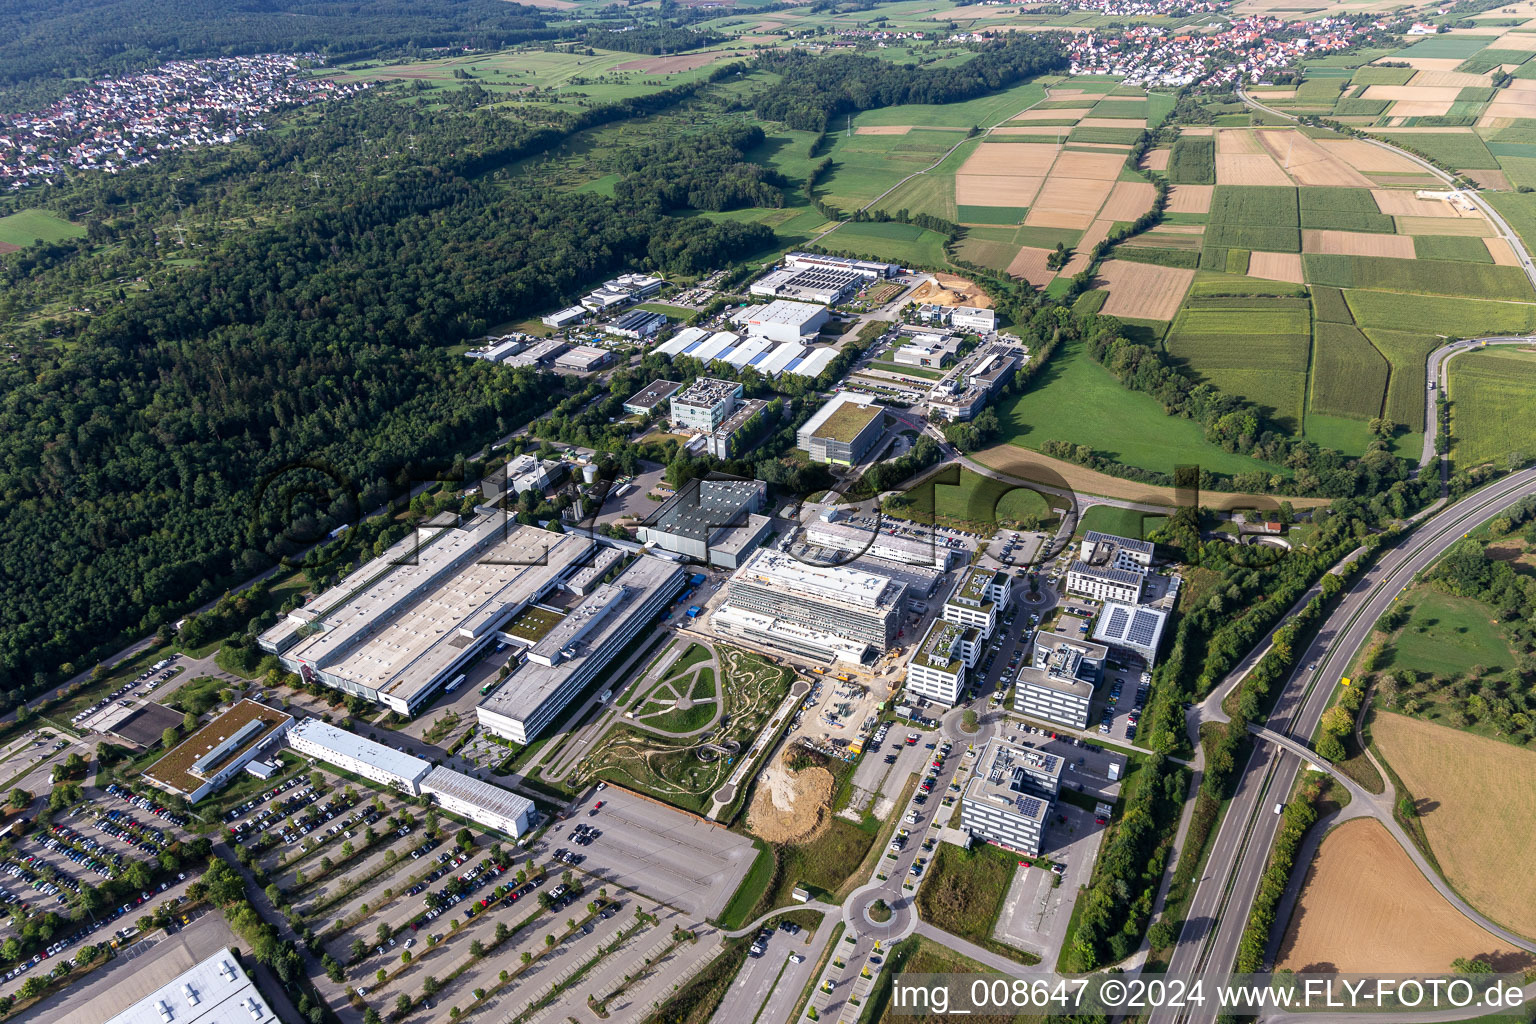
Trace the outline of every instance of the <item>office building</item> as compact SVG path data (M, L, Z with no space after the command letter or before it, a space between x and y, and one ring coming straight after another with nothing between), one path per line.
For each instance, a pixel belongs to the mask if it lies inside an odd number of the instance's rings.
M360 580L350 577L289 618L289 627L303 634L280 655L284 667L300 675L389 707L402 715L413 715L491 642L502 625L559 585L591 548L592 540L508 522L502 513L490 513L463 527L418 530L413 548L370 563Z
M250 762L273 748L293 724L292 716L248 698L238 702L170 750L143 773L145 779L162 789L181 796L193 804L224 786Z
M796 446L809 454L812 461L849 466L861 462L884 434L884 409L869 396L842 392L831 399L798 429Z
M1089 531L1081 543L1079 556L1068 569L1067 588L1070 592L1098 600L1135 604L1140 602L1146 577L1152 561L1153 545L1147 542Z
M272 1006L240 964L232 948L224 947L176 976L165 975L190 958L177 949L167 956L157 955L114 978L102 994L69 1012L57 1007L58 1022L72 1019L102 1021L106 1024L281 1024ZM107 1013L116 1010L109 1018L96 1014L98 999Z
M829 305L837 305L866 284L870 278L850 269L821 267L774 269L751 285L748 291L754 296L787 299Z
M708 437L707 449L712 456L722 460L736 458L742 454L742 446L750 441L756 433L756 424L769 403L760 399L738 399L733 410Z
M623 407L624 411L633 415L648 416L663 402L667 400L683 386L680 382L659 379L654 381L641 391L626 401Z
M588 373L605 367L615 359L612 351L600 347L583 345L570 348L556 359L554 365L557 370L576 373Z
M820 268L849 271L858 274L868 280L892 277L899 273L901 269L898 265L876 261L803 252L791 252L784 257L785 267L797 269Z
M898 365L936 369L941 369L955 361L960 340L958 335L905 328L901 333L902 345L896 349L892 360Z
M688 387L670 398L671 423L678 428L712 433L734 410L738 399L742 396L743 388L739 382L702 377L692 382Z
M1018 746L994 737L978 754L974 773L965 786L962 797L961 826L974 837L1031 856L1039 854L1052 803L1059 788L1063 763L1061 757L1030 747Z
M958 702L967 685L967 670L974 667L984 641L976 627L935 619L909 659L906 675L906 685L909 692L950 706Z
M864 529L853 525L817 518L804 527L805 540L812 545L854 555L860 555L946 571L961 557L960 552L937 540L930 534L911 536Z
M1030 665L1019 671L1014 693L1014 710L1020 714L1081 729L1088 725L1093 694L1102 677L1108 651L1104 645L1058 633L1042 633L1036 635Z
M667 325L667 318L662 314L640 309L626 312L601 328L604 332L616 336L638 340L654 335Z
M528 830L534 811L533 802L504 788L443 767L434 767L422 778L420 786L422 794L431 796L444 810L501 832L514 839L518 838Z
M581 305L574 305L543 317L542 322L546 325L557 329L578 323L585 318L587 312Z
M496 690L480 703L475 711L481 728L524 745L539 735L633 638L649 627L686 582L687 572L674 562L641 555L611 583L598 585L527 651L524 663Z
M732 322L744 327L749 335L766 338L777 343L806 341L815 337L829 318L828 310L821 305L783 300L776 300L766 304L742 308L731 315Z
M771 519L758 514L766 495L766 484L756 480L694 480L687 483L665 502L639 527L638 538L643 543L702 562L727 568L737 568L742 557L760 542L771 526Z
M657 293L664 283L663 279L648 275L631 273L608 281L581 300L581 305L589 310L601 311L639 301Z
M1094 640L1118 651L1143 664L1149 669L1156 664L1157 654L1168 613L1163 609L1132 605L1116 602L1107 602L1097 618L1093 634Z
M426 760L360 736L315 718L309 718L289 729L288 740L290 747L300 754L329 764L383 786L415 796L421 795L421 783L433 766Z
M771 634L778 623L800 629L784 646L799 653L819 651L845 659L855 652L861 662L870 648L881 655L894 643L905 607L906 586L899 581L851 567L809 565L781 552L758 548L730 579L724 609L735 609L768 618L767 624L718 613L712 619L716 629L754 629L770 636L757 642L773 644ZM845 643L805 638L807 632L839 639Z
M961 571L953 590L946 600L943 610L943 618L948 621L974 627L980 630L983 641L990 640L997 627L1000 616L1005 612L1011 595L1012 576L1001 570L985 569L979 566L969 566Z
M950 325L955 329L983 333L989 333L995 330L996 316L993 310L975 307L959 306L952 308L949 318Z
M1027 349L1004 339L979 346L930 389L929 402L932 415L952 421L966 421L978 414L1013 377L1027 356Z

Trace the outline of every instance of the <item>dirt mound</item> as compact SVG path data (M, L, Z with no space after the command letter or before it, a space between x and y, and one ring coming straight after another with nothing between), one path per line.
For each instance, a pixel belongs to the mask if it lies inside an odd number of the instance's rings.
M757 787L748 812L748 824L753 833L766 841L778 843L804 842L813 838L826 826L834 784L833 776L824 768L810 767L797 772L788 770L780 760L775 760L766 771L766 777Z
M909 301L946 306L966 305L981 308L991 308L993 303L990 297L971 281L953 275L939 274L922 284L908 297Z

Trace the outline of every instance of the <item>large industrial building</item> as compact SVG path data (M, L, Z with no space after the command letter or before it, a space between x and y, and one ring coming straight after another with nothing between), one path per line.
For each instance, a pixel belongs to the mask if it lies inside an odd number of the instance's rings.
M1081 543L1079 557L1070 566L1067 575L1067 588L1069 592L1099 600L1135 604L1141 601L1145 580L1151 566L1154 546L1148 542L1089 531Z
M1027 350L1008 341L1001 340L980 346L934 385L929 394L930 409L934 416L953 421L966 421L977 415L1013 377L1027 356Z
M1142 662L1149 669L1156 664L1157 654L1168 613L1160 608L1130 605L1117 602L1110 602L1105 604L1096 620L1093 636L1094 640Z
M916 537L864 529L850 524L820 518L807 524L804 529L805 540L810 544L852 555L864 555L917 566L928 566L947 571L960 553L936 541L930 536Z
M977 628L983 640L990 640L997 627L999 617L1005 611L1011 595L1012 577L1002 570L985 569L979 566L970 566L962 571L943 608L943 618L948 621Z
M477 706L477 717L481 728L524 745L542 732L630 641L649 625L681 589L687 574L677 563L649 556L640 556L611 583L598 585L528 650L523 664L495 691Z
M289 744L298 752L384 786L415 796L428 796L449 812L517 838L529 828L534 809L532 802L503 788L442 767L434 767L430 762L315 719L307 719L289 731Z
M424 528L291 614L259 637L262 648L278 654L288 670L388 707L403 715L413 715L492 641L504 623L557 587L592 547L592 540L507 522L502 514L488 514L461 528Z
M1031 856L1039 854L1052 803L1059 788L1063 763L1061 757L1030 747L1018 746L993 737L977 756L975 773L967 783L962 796L961 825L973 837Z
M649 275L630 273L608 281L582 299L580 304L588 310L601 311L622 306L656 294L665 282L661 278Z
M682 383L658 378L625 402L623 407L624 411L633 415L650 416L662 402L667 400L682 387Z
M1014 710L1020 714L1081 729L1087 727L1095 688L1102 679L1108 649L1102 645L1063 634L1041 632L1035 637L1031 665L1020 670L1014 692Z
M78 1018L60 1006L56 1020L76 1019L102 1021L106 1024L279 1024L280 1019L269 1002L240 965L235 953L225 946L178 975L162 981L165 964L158 948L145 969L137 965L115 977L106 993L74 1010L83 1014ZM91 1015L97 1000L122 1008L108 1018ZM183 955L179 949L171 954L170 962Z
M263 753L273 748L294 722L289 714L246 698L240 701L177 745L144 771L144 778L167 792L179 795L194 804L207 795L223 787L244 767Z
M758 548L732 576L727 587L727 601L711 618L716 631L810 658L861 663L873 652L881 655L894 643L905 607L906 585L898 580L848 566L813 566L778 551Z
M666 315L641 309L636 309L625 313L603 327L603 332L617 336L638 340L654 335L667 325Z
M974 667L984 642L979 629L935 618L910 658L905 679L907 690L911 693L951 706L958 702L967 685L967 670Z
M571 348L557 358L554 364L555 368L560 371L576 373L587 373L605 367L614 360L614 354L610 350L594 346L581 345Z
M829 318L828 310L821 305L783 300L777 300L761 305L745 307L732 314L732 322L744 327L749 335L766 338L775 342L802 342L815 337Z
M819 267L791 268L769 271L750 286L749 291L754 297L781 298L827 305L836 305L865 285L870 278L850 269Z
M792 252L785 255L784 262L786 267L794 269L823 268L850 271L858 274L868 280L891 277L899 273L901 268L895 264L845 257L803 252Z
M884 434L884 409L868 396L842 392L831 399L798 429L797 442L799 449L808 453L812 461L848 466L858 464Z
M638 538L643 543L702 562L726 568L736 568L748 552L759 544L772 525L770 518L758 514L766 497L766 484L756 480L694 480L687 483L665 502L639 527Z

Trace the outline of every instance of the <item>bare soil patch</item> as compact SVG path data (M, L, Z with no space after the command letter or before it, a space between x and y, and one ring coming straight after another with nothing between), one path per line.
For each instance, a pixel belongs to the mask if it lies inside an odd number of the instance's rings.
M1011 275L1025 280L1036 287L1045 287L1056 276L1056 272L1047 268L1046 261L1051 253L1049 249L1030 247L1022 247L1007 267L1007 272Z
M854 133L860 135L907 135L914 126L871 125L873 126L859 126Z
M1163 171L1167 169L1171 153L1170 149L1155 149L1145 152L1141 165L1145 169Z
M1117 182L1098 216L1105 221L1134 221L1150 210L1156 195L1156 190L1150 183L1136 182Z
M1218 184L1229 185L1288 186L1295 183L1268 154L1254 155L1226 155L1218 154L1215 159Z
M1170 187L1166 210L1170 213L1180 213L1197 214L1209 212L1214 187L1207 185L1178 185Z
M971 205L1017 207L1031 207L1046 178L1038 176L1014 176L990 174L956 174L956 204Z
M917 288L909 297L911 301L949 306L970 306L978 308L992 308L993 300L972 281L955 275L940 273L934 275Z
M1320 140L1316 143L1325 151L1357 171L1368 173L1393 173L1412 174L1421 172L1421 168L1406 157L1360 139Z
M1084 127L1121 128L1131 128L1138 129L1146 127L1145 118L1112 118L1108 117L1100 118L1089 117L1084 119L1079 123Z
M1251 253L1247 274L1251 277L1301 284L1304 280L1302 260L1300 254L1255 251Z
M1452 71L1438 71L1424 70L1418 72L1405 87L1413 89L1424 88L1446 88L1458 90L1470 87L1482 87L1490 85L1492 80L1491 76ZM1436 95L1437 100L1445 97Z
M1302 250L1306 253L1391 257L1409 259L1416 257L1412 237L1374 233L1354 232L1326 229L1302 229Z
M1057 145L1041 143L990 143L982 142L958 170L957 175L1044 176L1051 168L1061 148Z
M834 780L831 774L822 767L810 767L794 773L784 766L781 759L776 759L766 770L766 779L758 785L748 812L748 826L755 835L769 842L778 843L801 843L809 841L826 828L829 821Z
M1500 970L1515 971L1529 963L1530 956L1494 938L1465 917L1437 893L1379 821L1363 818L1344 822L1325 838L1307 874L1298 905L1281 944L1277 967L1294 970L1348 973L1374 971L1413 972L1446 972L1456 958L1486 958Z
M1264 152L1251 129L1245 128L1235 128L1233 129L1218 129L1216 133L1216 151L1218 155L1258 155Z
M1410 102L1440 102L1449 103L1456 100L1461 86L1424 87L1415 85L1371 85L1366 88L1363 98L1373 100L1405 101Z
M1462 172L1484 188L1498 190L1510 190L1512 186L1504 171L1497 169L1467 169Z
M1113 187L1111 182L1052 175L1041 189L1037 201L1024 220L1025 225L1079 229L1085 229L1090 226Z
M1446 200L1419 198L1414 191L1383 189L1373 189L1372 194L1381 213L1396 217L1420 217L1457 218L1461 216L1461 212Z
M1528 937L1536 934L1536 845L1530 838L1536 831L1536 787L1529 783L1536 775L1536 752L1406 716L1380 712L1371 725L1373 741L1416 801L1424 832L1443 873L1464 899L1492 920Z
M1113 220L1107 218L1106 214L1101 214L1100 219L1096 219L1083 234L1074 249L1074 254L1062 270L1065 276L1074 276L1088 268L1092 249L1105 238L1113 227Z
M1083 118L1090 112L1091 107L1077 108L1026 110L1010 120L1017 122L1039 121L1044 120L1074 120Z
M1341 160L1299 131L1267 132L1259 133L1260 142L1281 165L1283 169L1299 186L1332 186L1369 188L1373 183L1348 164Z
M1114 181L1125 165L1125 157L1118 153L1102 153L1065 151L1060 154L1052 168L1052 177L1059 176L1108 181Z
M1109 289L1109 296L1102 310L1107 315L1163 320L1171 320L1176 313L1194 277L1195 270L1116 260L1110 260L1101 265L1095 285Z
M616 70L637 70L652 73L675 73L690 70L710 64L727 57L741 56L739 53L725 53L721 51L709 51L697 53L650 57L642 59L629 61L615 66Z
M1484 243L1496 266L1519 266L1519 261L1510 244L1502 238L1486 237Z
M1437 216L1395 216L1394 220L1399 234L1412 235L1422 234L1467 236L1482 237L1493 236L1495 232L1491 224L1482 218L1452 218Z

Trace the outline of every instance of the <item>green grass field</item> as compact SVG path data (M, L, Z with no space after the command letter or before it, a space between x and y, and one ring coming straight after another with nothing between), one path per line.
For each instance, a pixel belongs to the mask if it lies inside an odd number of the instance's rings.
M1393 234L1395 228L1394 219L1380 212L1369 190L1357 188L1331 187L1305 187L1297 190L1301 228L1330 229Z
M1415 431L1425 430L1424 409L1427 358L1430 352L1445 343L1445 339L1430 334L1365 327L1363 332L1375 347L1390 362L1391 372L1382 414L1395 423L1403 424Z
M1350 289L1344 293L1356 323L1363 327L1445 334L1451 337L1472 337L1487 333L1506 333L1529 332L1536 324L1536 303L1495 302L1444 296L1416 295L1356 289Z
M960 241L956 249L958 257L1003 273L1018 253L1019 246L1005 242L968 237Z
M1315 321L1342 324L1352 324L1354 320L1341 290L1322 286L1316 286L1311 289Z
M891 502L887 509L894 517L921 522L936 521L959 528L995 530L1000 523L1012 525L1030 518L1042 524L1057 518L1045 495L1032 489L1010 485L957 465L950 465L913 485L899 500Z
M974 126L991 127L1017 115L1045 98L1045 88L1032 81L967 101L949 104L907 104L864 111L853 118L854 127L903 125L952 127L969 129Z
M1168 167L1168 179L1175 184L1215 184L1214 151L1214 137L1180 136L1175 143L1171 152Z
M1087 446L1116 461L1154 471L1171 472L1176 465L1197 464L1220 473L1283 472L1280 468L1224 450L1204 439L1202 428L1192 421L1168 416L1154 397L1125 389L1106 369L1094 362L1080 342L1064 342L1023 394L1003 401L998 410L1008 441L1036 450L1048 440L1064 441Z
M1235 247L1261 251L1300 252L1299 217L1296 189L1291 187L1259 186L1217 186L1214 191L1204 242L1207 247Z
M1379 133L1383 139L1425 154L1434 160L1452 168L1467 169L1493 169L1499 167L1498 160L1477 135L1468 133L1436 133L1393 135L1389 130Z
M1394 644L1391 664L1409 667L1429 674L1462 675L1479 665L1490 671L1512 668L1514 657L1508 643L1492 621L1498 616L1487 606L1475 600L1450 595L1428 587L1415 589L1411 597L1413 608L1408 622L1399 633Z
M29 209L0 218L0 243L20 247L24 247L39 241L56 242L83 236L85 232L85 227L73 223L43 209Z
M1315 326L1313 342L1313 371L1310 407L1325 415L1368 419L1380 416L1388 385L1390 366L1386 359L1355 326L1320 321Z
M1073 538L1081 538L1088 530L1136 539L1146 539L1147 535L1164 524L1167 517L1105 505L1092 505L1080 514Z
M1536 453L1536 361L1536 355L1512 349L1492 348L1458 356L1449 362L1448 391L1452 404L1452 457L1457 469L1491 461L1501 466L1509 452Z
M1305 286L1289 283L1225 273L1220 271L1199 270L1189 291L1189 297L1234 296L1290 296L1305 297L1307 293ZM1221 259L1224 267L1226 255L1224 250Z
M1484 264L1493 263L1491 254L1481 238L1466 236L1446 236L1420 235L1414 237L1415 257L1421 260L1445 260Z
M1455 261L1313 254L1304 254L1303 261L1307 280L1312 283L1347 289L1353 288L1449 296L1465 299L1485 299L1528 302L1536 298L1529 280L1520 267L1483 265Z
M832 172L818 185L818 193L832 205L849 212L862 208L910 175L925 170L940 160L948 149L961 139L957 132L916 131L901 135L831 135L821 155L833 158ZM949 203L953 203L953 187L951 183Z
M970 224L1005 225L1017 225L1027 212L1027 208L969 205L958 205L959 223Z
M1355 85L1406 85L1416 72L1411 68L1362 66L1356 70L1350 81Z
M862 257L887 260L905 265L943 267L947 262L943 248L946 237L933 231L895 222L862 222L846 224L824 237L821 244L829 250L846 250Z

